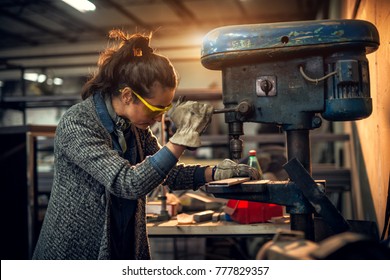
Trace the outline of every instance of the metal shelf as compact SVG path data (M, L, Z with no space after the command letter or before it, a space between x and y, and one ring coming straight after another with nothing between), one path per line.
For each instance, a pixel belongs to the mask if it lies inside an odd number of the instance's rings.
M52 96L4 96L1 101L0 108L23 110L27 108L37 108L58 107L69 107L81 101L81 97L77 96L69 95L70 96L62 95L54 95Z

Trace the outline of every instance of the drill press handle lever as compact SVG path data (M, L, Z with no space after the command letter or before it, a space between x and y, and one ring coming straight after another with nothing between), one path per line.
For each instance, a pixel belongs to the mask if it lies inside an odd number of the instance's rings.
M237 111L237 107L233 107L233 108L216 109L213 110L213 114L217 114L231 112L235 112Z
M232 112L236 112L240 114L242 116L250 116L252 113L254 109L254 108L253 104L247 101L241 101L237 106L229 108L219 109L215 109L213 110L213 114L225 113Z

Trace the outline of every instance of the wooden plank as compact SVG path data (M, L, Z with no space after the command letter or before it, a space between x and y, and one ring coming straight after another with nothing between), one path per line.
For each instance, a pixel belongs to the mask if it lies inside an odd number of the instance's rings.
M209 182L208 184L209 186L214 185L225 185L230 186L239 184L245 182L249 181L251 179L248 177L238 177L234 178L230 178L216 181Z

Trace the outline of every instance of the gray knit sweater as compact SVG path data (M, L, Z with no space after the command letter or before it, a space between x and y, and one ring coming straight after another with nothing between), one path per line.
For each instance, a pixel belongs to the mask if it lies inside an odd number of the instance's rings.
M135 259L150 259L150 254L146 226L145 207L146 195L164 181L172 189L182 189L193 188L196 165L186 166L178 164L165 177L151 162L151 156L161 148L150 130L138 130L145 159L139 164L132 166L113 149L110 135L101 123L95 109L95 105L92 96L82 102L75 105L66 112L58 124L54 145L55 166L54 175L54 180L48 207L37 244L32 259L110 259L110 220L109 216L111 203L109 193L127 199L137 199L137 209L135 215Z

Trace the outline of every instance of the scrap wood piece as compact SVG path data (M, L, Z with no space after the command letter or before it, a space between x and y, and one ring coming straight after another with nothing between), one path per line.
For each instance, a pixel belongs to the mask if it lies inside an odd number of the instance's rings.
M216 185L225 185L229 186L236 185L241 183L246 182L250 180L250 177L234 177L236 178L231 178L215 181L209 182L208 184L209 186Z
M182 213L177 215L177 219L178 225L184 225L193 224L195 223L193 215L184 213Z
M207 210L205 211L204 211L193 214L193 217L194 221L198 222L202 222L211 220L214 213L215 212L211 210Z

